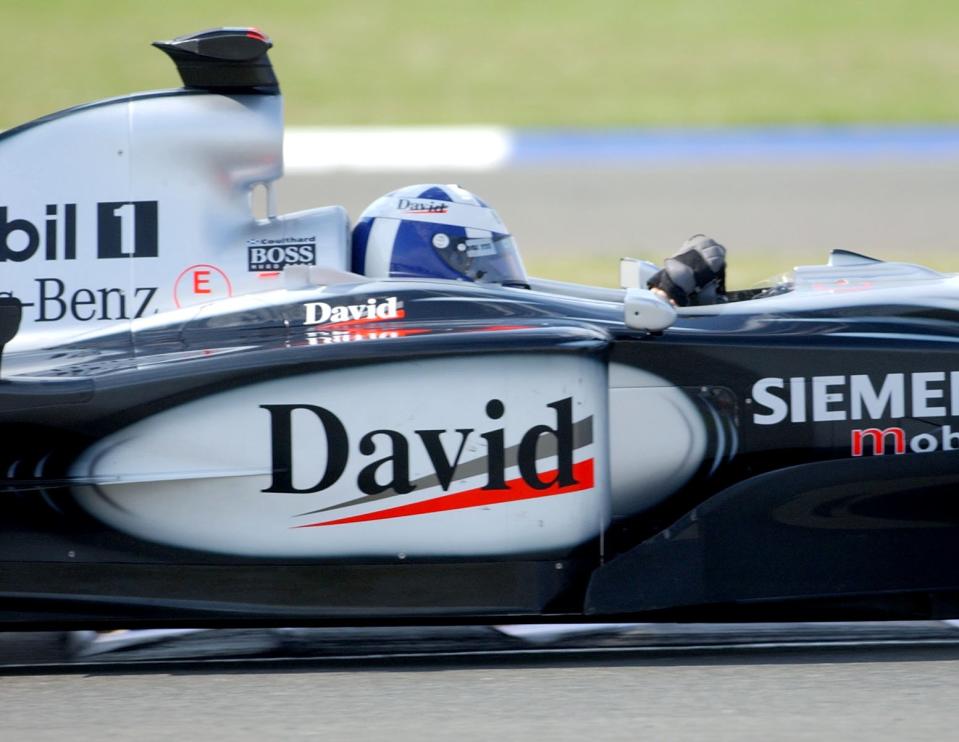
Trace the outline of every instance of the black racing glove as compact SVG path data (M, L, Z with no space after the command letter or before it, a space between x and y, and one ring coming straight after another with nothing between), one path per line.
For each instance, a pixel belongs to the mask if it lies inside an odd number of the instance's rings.
M725 248L711 238L698 234L688 239L683 245L680 251L664 261L664 268L657 272L647 283L648 288L657 288L664 292L677 306L693 306L718 303L725 301Z

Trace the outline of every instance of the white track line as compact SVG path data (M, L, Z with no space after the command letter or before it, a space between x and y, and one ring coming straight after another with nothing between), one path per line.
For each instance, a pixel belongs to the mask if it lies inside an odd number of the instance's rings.
M440 168L480 171L496 169L506 163L512 153L512 136L509 129L502 127L467 126L463 127L397 127L287 128L284 139L285 170L292 174L341 170L360 171L434 170Z

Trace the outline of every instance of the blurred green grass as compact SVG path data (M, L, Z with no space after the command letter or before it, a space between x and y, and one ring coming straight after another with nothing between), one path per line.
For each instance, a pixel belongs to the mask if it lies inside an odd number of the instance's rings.
M288 121L295 124L435 124L490 123L527 126L713 125L819 122L959 122L959 97L955 93L959 67L959 4L953 0L677 0L598 0L594 2L511 0L428 2L421 0L366 0L360 3L324 0L279 0L269 4L247 0L168 0L161 4L120 0L0 0L0 25L4 30L0 92L0 129L75 103L136 90L179 85L171 64L148 42L216 25L258 25L278 44L272 55L287 97Z
M799 265L820 265L826 263L829 252L825 250L809 250L800 252L754 251L737 251L733 248L727 251L727 286L730 290L749 288L778 276ZM539 255L524 255L524 263L528 274L539 277L600 286L619 287L618 260L607 255L601 256L579 255L575 256L547 256ZM911 251L908 255L875 253L874 257L885 260L920 264L947 273L956 272L959 268L954 251L945 250ZM639 256L661 264L663 255L645 256Z

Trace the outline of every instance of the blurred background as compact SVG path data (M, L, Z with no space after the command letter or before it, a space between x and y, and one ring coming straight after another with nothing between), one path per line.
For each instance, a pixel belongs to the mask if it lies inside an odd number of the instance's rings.
M274 39L271 56L284 92L290 137L286 149L287 174L279 188L281 212L339 202L355 217L371 200L396 187L417 182L458 182L494 204L519 241L531 274L615 285L618 256L629 255L660 261L692 233L706 232L730 248L730 286L741 287L797 264L823 261L829 249L839 247L955 271L953 214L959 193L959 4L945 0L764 0L596 0L592 2L367 0L361 3L289 0L168 0L161 4L112 0L22 2L0 0L4 71L0 78L0 129L94 98L180 85L172 64L148 42L219 25L255 25Z

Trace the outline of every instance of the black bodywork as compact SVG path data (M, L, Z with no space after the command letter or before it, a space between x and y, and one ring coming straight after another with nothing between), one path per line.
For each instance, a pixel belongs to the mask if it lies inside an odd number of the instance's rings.
M406 318L381 328L403 331L357 342L316 343L324 331L304 325L302 296L214 314L178 312L166 322L134 323L132 331L105 332L57 348L4 356L4 379L0 384L0 426L5 444L0 545L0 618L6 626L307 623L329 622L460 621L639 618L662 620L723 620L939 617L954 615L959 589L953 566L959 556L956 454L947 450L850 457L850 421L763 425L754 423L753 384L761 378L805 379L862 374L875 378L956 369L957 318L952 311L865 305L848 311L765 312L760 298L753 312L685 314L662 334L633 331L622 324L622 304L454 282L393 281L332 287L322 297L329 302L355 303L390 294L403 300ZM111 530L79 508L70 495L69 465L91 442L165 409L212 393L286 375L428 357L513 353L582 354L651 372L677 386L701 409L710 427L711 453L693 478L663 503L612 525L599 539L563 553L487 560L263 559L220 555L154 544ZM900 417L867 422L878 429L897 424L910 438L939 429L941 421ZM7 302L0 311L5 335L18 318L15 302Z

